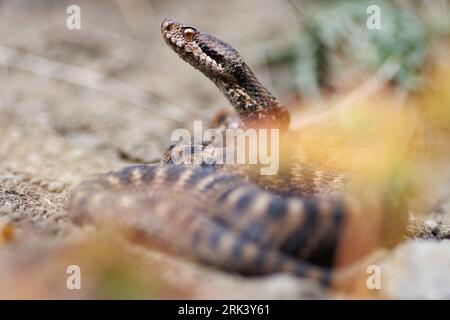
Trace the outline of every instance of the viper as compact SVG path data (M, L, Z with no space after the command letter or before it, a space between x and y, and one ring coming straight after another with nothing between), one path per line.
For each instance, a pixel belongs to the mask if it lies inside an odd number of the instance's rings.
M315 280L328 285L334 280L337 266L353 263L376 247L371 223L376 221L364 214L369 205L345 192L346 181L352 177L325 166L326 161L310 162L298 140L298 133L290 129L290 113L260 82L240 55L231 45L193 26L166 19L161 24L162 35L167 45L181 58L210 79L226 97L233 108L220 112L211 122L210 127L223 132L227 129L257 129L280 130L279 170L277 174L265 176L259 174L259 165L231 165L214 163L182 164L174 163L173 156L192 157L196 150L203 151L211 146L216 147L213 140L198 145L170 146L159 164L141 164L100 175L94 179L82 183L74 189L71 196L70 207L75 216L93 220L100 224L110 219L144 236L140 241L160 241L178 253L226 270L248 275L260 275L284 272Z

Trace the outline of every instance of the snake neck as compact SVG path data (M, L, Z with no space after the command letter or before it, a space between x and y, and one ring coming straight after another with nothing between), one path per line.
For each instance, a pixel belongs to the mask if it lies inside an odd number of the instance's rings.
M209 77L216 85L230 102L238 114L244 127L255 128L279 129L283 133L287 131L290 121L289 111L262 85L248 66L243 63L237 67L233 73L233 81L227 78L217 77Z

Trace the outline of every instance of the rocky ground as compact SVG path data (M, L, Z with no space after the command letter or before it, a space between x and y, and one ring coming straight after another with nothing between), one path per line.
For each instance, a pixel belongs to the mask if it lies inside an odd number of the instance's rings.
M193 119L207 119L227 103L218 91L196 71L181 62L165 46L160 38L159 27L162 18L168 16L184 21L193 21L236 45L265 83L283 98L283 90L274 85L263 62L264 53L293 35L287 30L298 23L297 15L288 4L274 4L267 1L233 1L229 3L201 1L191 1L188 6L164 1L132 1L137 8L122 1L79 2L82 10L82 30L68 30L65 26L67 1L42 1L42 6L28 4L24 1L0 1L0 298L126 298L130 297L251 298L344 298L341 293L327 291L313 283L284 275L262 278L247 278L226 274L162 252L130 246L113 236L114 232L97 230L89 226L80 227L71 222L66 206L71 187L94 174L118 168L132 163L157 161L168 144L171 131L178 127L191 127ZM411 218L411 238L390 252L378 252L375 259L383 270L382 289L362 296L396 298L450 298L450 241L450 190L443 190L433 212ZM83 290L66 289L67 265L80 265L83 272Z

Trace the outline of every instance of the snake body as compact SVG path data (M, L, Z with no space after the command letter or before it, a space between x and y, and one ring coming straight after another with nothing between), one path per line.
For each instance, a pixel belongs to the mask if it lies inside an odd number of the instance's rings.
M221 268L245 274L267 274L277 272L287 272L329 284L332 279L332 267L342 238L355 216L357 206L343 197L328 195L319 185L332 185L340 178L337 174L317 174L314 168L306 167L299 162L295 148L281 148L281 168L278 175L262 177L246 166L186 165L171 164L169 149L160 164L137 165L101 175L93 180L82 183L72 192L70 208L79 216L95 218L99 216L112 217L127 226L170 245L182 253ZM289 113L258 80L235 49L223 41L190 25L185 25L165 18L160 27L165 41L179 56L213 81L229 100L235 111L223 113L213 122L212 126L279 129L282 135L282 143L287 144L289 140Z

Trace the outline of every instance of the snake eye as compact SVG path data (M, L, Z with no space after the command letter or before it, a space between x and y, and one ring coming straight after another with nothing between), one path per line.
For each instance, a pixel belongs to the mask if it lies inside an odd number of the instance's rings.
M185 35L186 40L191 41L196 33L196 30L192 28L187 28L183 31L184 37Z

